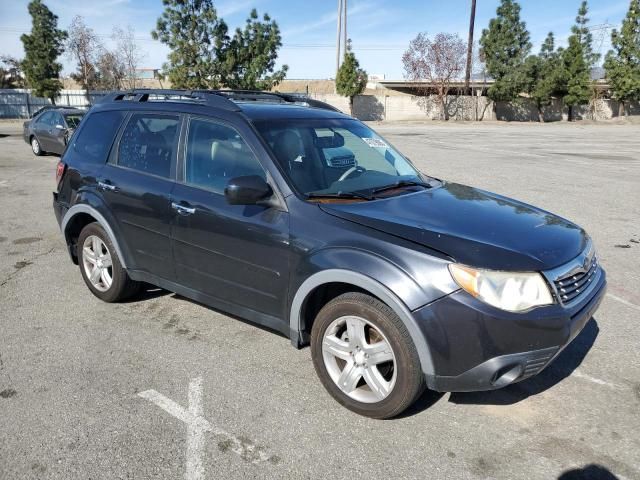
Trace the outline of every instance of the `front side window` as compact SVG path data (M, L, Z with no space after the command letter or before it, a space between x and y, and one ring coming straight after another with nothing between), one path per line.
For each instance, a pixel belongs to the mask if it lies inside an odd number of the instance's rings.
M54 112L48 111L39 116L36 122L38 124L44 126L48 126L52 125L53 120Z
M171 166L177 147L179 116L141 113L132 115L123 131L119 146L117 164L120 166L136 170L145 173L167 178L171 176Z
M64 124L62 116L60 113L55 112L52 118L51 119L51 126L56 127L57 125L61 125L63 126Z
M362 123L352 119L325 119L301 120L297 119L254 123L258 130L270 147L277 160L297 191L307 196L356 194L364 197L372 195L376 190L404 182L418 184L425 181L419 172L398 152L382 138Z
M266 179L265 173L253 152L235 129L219 123L207 120L193 119L189 125L184 170L185 183L216 192L222 193L226 185L231 178L242 176L257 175Z
M74 136L73 142L73 148L67 150L65 157L69 155L71 160L92 163L105 163L115 137L117 131L120 126L125 115L125 112L119 111L105 111L103 112L96 112L89 115L78 134Z

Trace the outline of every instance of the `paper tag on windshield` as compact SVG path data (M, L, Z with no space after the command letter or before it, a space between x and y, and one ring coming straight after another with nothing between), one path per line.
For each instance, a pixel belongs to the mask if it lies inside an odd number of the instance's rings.
M379 139L375 138L362 138L363 141L373 148L387 148L388 146L386 143Z

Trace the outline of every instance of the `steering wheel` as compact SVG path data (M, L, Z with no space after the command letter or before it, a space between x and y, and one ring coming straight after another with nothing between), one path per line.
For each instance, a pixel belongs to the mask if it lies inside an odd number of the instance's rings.
M361 174L365 172L367 170L363 167L359 166L353 166L343 173L338 180L339 181L343 181L345 180L355 172L357 172Z

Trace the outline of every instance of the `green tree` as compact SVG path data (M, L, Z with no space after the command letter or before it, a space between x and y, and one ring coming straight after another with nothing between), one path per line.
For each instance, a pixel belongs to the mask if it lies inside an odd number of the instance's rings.
M530 36L525 23L520 18L520 5L512 0L502 0L496 11L496 18L491 19L488 29L483 29L480 41L482 56L486 65L487 72L494 82L488 89L488 97L494 101L513 101L526 88L526 78L524 70L524 63L531 49Z
M224 86L233 89L262 90L269 90L276 86L285 78L288 66L284 64L280 70L274 71L279 49L282 45L280 31L277 23L270 18L268 14L264 14L262 22L260 21L257 11L253 8L243 30L238 28L233 36L223 49L223 61L221 65L221 80Z
M350 115L353 115L353 105L354 97L360 94L365 90L367 81L367 72L359 67L359 63L352 50L351 40L349 39L347 43L347 47L344 56L343 61L338 70L336 78L336 90L338 94L349 98Z
M573 111L575 106L587 104L592 97L593 91L591 77L591 69L599 58L599 54L594 53L592 47L592 36L587 26L588 20L587 15L588 11L587 2L583 1L578 11L575 25L571 28L572 33L569 38L567 48L562 52L563 74L563 84L561 90L564 94L564 102L568 107L568 121L573 120Z
M225 22L219 18L211 0L162 0L165 10L157 22L156 29L151 32L153 38L167 45L171 50L168 57L168 62L162 67L173 88L199 89L216 88L220 86L219 73L221 69L219 65L222 59L222 51L226 42L228 28Z
M604 65L607 77L611 86L613 98L619 101L619 116L625 116L625 103L634 100L640 100L640 0L631 0L629 8L620 31L613 29L611 38L613 49L607 53Z
M561 79L561 72L560 55L555 49L555 42L553 33L550 31L544 42L538 55L533 55L527 58L524 68L526 81L525 91L535 103L538 111L539 122L544 122L543 107L551 104L553 98L558 92Z
M33 0L28 5L28 11L32 18L32 28L30 34L24 34L20 37L24 47L25 57L22 66L28 85L36 96L48 98L55 104L55 98L62 88L62 84L58 78L63 66L56 60L64 51L64 42L67 36L66 32L57 28L58 17L51 12L40 0Z

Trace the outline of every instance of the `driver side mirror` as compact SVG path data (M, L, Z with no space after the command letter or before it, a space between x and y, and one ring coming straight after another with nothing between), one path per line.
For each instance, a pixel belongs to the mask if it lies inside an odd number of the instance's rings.
M227 202L232 205L256 205L268 199L273 195L273 191L270 185L261 177L257 175L252 175L248 176L241 176L230 179L225 188L224 193Z
M55 128L59 130L63 130L66 128L62 125L60 124L56 124L58 125L55 125Z

